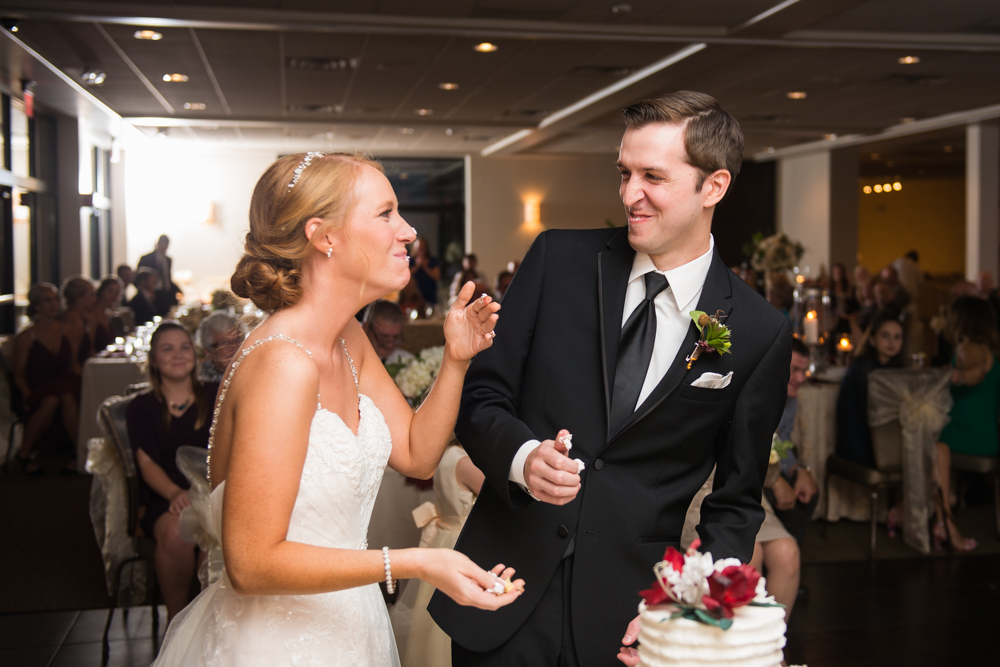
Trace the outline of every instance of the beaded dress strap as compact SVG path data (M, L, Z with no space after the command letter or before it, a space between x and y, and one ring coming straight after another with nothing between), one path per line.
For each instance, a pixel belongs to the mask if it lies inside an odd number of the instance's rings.
M207 478L211 489L211 453L217 420L219 414L234 373L248 354L261 345L276 339L292 343L300 348L311 358L313 353L296 340L281 334L276 334L259 340L244 349L232 363L219 390L219 395L214 409L212 422L210 427L208 443L207 468ZM320 408L319 398L317 395L317 404Z
M344 351L350 366L356 389L360 396L360 391L357 371L353 359L350 354L347 347L344 339L340 337L340 342Z

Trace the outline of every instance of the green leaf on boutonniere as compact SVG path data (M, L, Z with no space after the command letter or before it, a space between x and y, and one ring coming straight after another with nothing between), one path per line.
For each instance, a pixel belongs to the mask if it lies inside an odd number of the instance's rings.
M774 607L785 608L785 605L779 603L773 602L762 602L752 601L748 603L748 606L761 607Z
M720 321L726 316L720 315L721 311L714 316L710 316L703 311L692 311L690 315L701 335L700 344L721 354L728 354L731 346L730 335L730 329Z

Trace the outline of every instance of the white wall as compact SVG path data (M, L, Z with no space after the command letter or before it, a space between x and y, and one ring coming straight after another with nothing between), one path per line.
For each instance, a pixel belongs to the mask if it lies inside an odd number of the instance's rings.
M134 267L142 255L151 251L160 233L170 236L175 281L190 272L190 281L180 285L190 298L205 295L217 287L226 287L240 255L248 224L247 215L252 190L261 174L277 157L277 150L202 148L194 144L142 139L129 143L124 158L127 228L127 261ZM467 245L480 257L480 269L492 280L512 259L521 259L540 230L552 228L602 228L608 218L618 227L626 222L618 191L618 177L612 153L605 156L569 156L473 157L467 161L470 195ZM523 225L524 197L540 197L541 226L529 230ZM203 222L210 203L214 205L214 225Z
M809 266L811 276L819 276L821 265L829 269L830 247L830 186L831 176L830 153L825 151L820 153L785 158L779 161L777 178L778 184L777 230L804 244L805 252L800 262L800 268Z
M274 150L219 150L217 145L209 152L191 144L152 140L131 144L124 159L127 215L127 261L134 267L141 256L152 250L160 234L166 233L171 239L168 253L173 259L174 278L190 298L206 295L218 287L228 288L230 277L241 254L248 223L249 202L254 187L261 174L278 157ZM204 221L214 208L214 223Z
M603 228L609 218L616 227L626 224L624 210L618 194L619 175L614 165L615 155L601 156L498 156L485 158L474 155L469 162L471 189L470 211L471 233L467 243L478 257L480 270L491 280L506 267L508 261L522 258L539 232L544 229L561 228ZM524 200L529 197L539 197L541 225L535 229L524 226Z

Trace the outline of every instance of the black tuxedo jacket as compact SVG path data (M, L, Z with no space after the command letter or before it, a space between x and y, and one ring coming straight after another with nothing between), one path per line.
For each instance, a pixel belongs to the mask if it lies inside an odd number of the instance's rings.
M715 253L696 309L713 314L721 310L731 331L731 355L706 354L687 371L685 360L699 336L693 324L665 376L619 432L609 434L609 412L627 284L635 253L628 243L626 229L547 231L536 239L505 296L493 346L476 357L466 377L456 435L487 480L455 548L486 569L503 562L527 582L523 596L495 613L460 606L437 592L428 607L434 619L460 645L474 651L489 651L503 644L532 612L563 556L570 534L576 535L571 596L575 643L581 666L613 664L628 622L637 615L638 592L654 581L653 567L670 544L678 547L687 507L716 464L715 488L703 504L699 529L704 551L749 562L764 513L760 501L771 440L785 405L790 359L790 327L786 318L731 272ZM550 439L563 427L573 433L573 455L586 463L577 499L562 507L535 501L507 479L512 460L523 442ZM690 386L704 372L731 373L734 377L724 390Z

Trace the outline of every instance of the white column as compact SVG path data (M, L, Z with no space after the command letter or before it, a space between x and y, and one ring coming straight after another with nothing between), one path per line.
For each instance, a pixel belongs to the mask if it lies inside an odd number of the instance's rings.
M996 280L1000 266L1000 123L971 123L966 127L967 145L966 170L966 279L975 282L980 271L989 271Z

